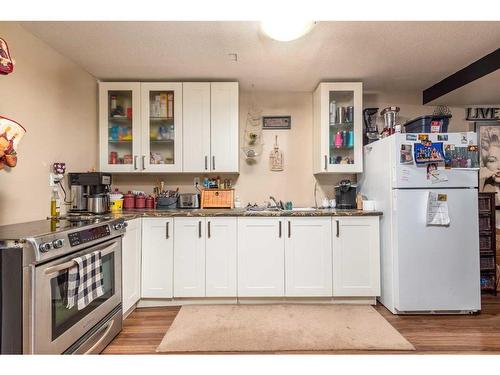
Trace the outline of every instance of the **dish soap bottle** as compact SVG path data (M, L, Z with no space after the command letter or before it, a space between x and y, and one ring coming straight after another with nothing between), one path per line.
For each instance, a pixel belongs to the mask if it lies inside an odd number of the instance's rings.
M54 218L61 216L60 215L60 200L57 188L54 188L52 191L51 204L50 206L51 210L51 217Z
M236 196L234 203L234 208L241 208L241 202L239 196Z

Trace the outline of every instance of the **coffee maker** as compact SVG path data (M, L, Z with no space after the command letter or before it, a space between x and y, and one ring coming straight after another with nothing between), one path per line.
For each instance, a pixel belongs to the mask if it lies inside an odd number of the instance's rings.
M88 212L94 214L102 214L110 212L110 206L109 193L111 188L112 178L111 174L99 172L89 172L87 173L69 173L68 175L71 194L71 206L69 211L73 213L82 212Z
M342 180L335 188L336 208L341 209L356 209L356 201L357 185L352 184L350 180Z

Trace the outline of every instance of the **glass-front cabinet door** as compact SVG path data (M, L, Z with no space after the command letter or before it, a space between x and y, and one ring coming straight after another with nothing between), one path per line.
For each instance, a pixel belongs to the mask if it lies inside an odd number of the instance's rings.
M315 154L314 169L315 173L355 173L362 172L362 82L343 82L341 83L320 83L314 94L314 143Z
M106 82L100 82L99 87L100 159L100 171L109 172L136 172L140 171L139 159L140 151L140 83Z
M141 83L141 105L142 117L141 166L145 171L154 172L178 172L182 171L182 83Z

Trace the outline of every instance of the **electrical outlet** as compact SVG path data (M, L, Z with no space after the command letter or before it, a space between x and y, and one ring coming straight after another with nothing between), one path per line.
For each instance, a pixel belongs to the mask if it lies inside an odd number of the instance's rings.
M64 176L63 174L49 173L49 187L54 187L56 186L58 182L62 180Z
M194 186L198 186L200 183L200 178L198 177L194 177L193 184Z

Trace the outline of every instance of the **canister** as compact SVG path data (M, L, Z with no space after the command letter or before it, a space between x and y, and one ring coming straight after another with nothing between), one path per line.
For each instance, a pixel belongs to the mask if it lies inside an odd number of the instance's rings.
M145 200L145 206L147 209L151 209L155 208L155 199L150 194Z
M345 121L345 107L338 106L336 110L337 112L336 116L336 120L337 124L343 124Z
M135 208L138 209L144 209L145 207L145 203L146 199L144 195L140 194L135 197Z
M343 143L343 141L342 137L341 132L337 132L335 136L335 147L337 148L341 148Z
M124 198L123 207L125 209L133 209L135 206L135 198L134 194L130 193L132 192L130 190L128 193L124 195L123 200Z
M110 200L110 208L111 212L118 212L122 211L123 205L123 194L121 193L117 190L115 190L115 192L109 194Z

